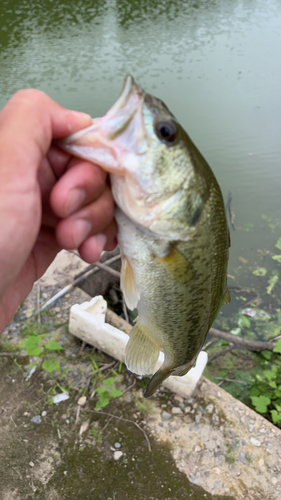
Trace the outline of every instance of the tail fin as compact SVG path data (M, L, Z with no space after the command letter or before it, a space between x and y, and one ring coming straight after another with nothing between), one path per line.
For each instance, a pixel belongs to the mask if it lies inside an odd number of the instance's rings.
M170 376L173 370L161 367L158 371L154 374L145 390L144 397L147 398L151 397L162 383L166 379Z

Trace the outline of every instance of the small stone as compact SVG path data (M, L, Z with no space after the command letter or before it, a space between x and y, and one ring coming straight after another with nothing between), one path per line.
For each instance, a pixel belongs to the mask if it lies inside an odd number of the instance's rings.
M54 404L59 404L61 402L66 400L70 397L68 393L64 392L57 394L53 397L53 400Z
M123 456L123 452L121 451L115 451L113 454L113 456L114 460L118 460Z
M244 452L240 452L239 455L239 460L243 463L245 463L246 459L245 454Z
M170 414L164 410L162 413L162 415L161 415L163 420L166 421L170 420L171 416L171 414Z
M189 413L191 409L191 407L190 406L186 406L184 411L186 412L184 413Z
M182 410L178 407L173 407L171 411L173 415L174 414L182 414Z
M34 464L31 460L29 463L30 467L34 467Z
M39 416L33 416L35 417L31 418L31 422L35 423L36 424L40 424L41 422L41 417Z
M253 432L254 428L255 427L251 424L250 423L248 427L249 431L249 432Z
M208 413L212 413L214 409L214 405L213 404L209 404L206 406L206 410Z
M174 400L178 402L179 403L183 403L184 401L184 400L181 396L177 395L175 395L174 398Z
M196 424L199 424L200 422L200 417L201 416L197 415L196 414L195 419Z
M89 422L87 421L83 423L80 428L79 433L80 436L87 430L89 426Z
M260 447L261 446L261 442L257 439L253 437L251 437L250 440L251 444L257 447Z
M48 413L44 410L41 414L42 417L45 417L47 414Z
M122 445L118 442L117 441L114 445L116 449L119 449L121 446Z
M79 398L78 403L79 406L84 406L87 400L86 396L83 396Z
M219 489L220 487L221 489L221 483L220 483L217 481L215 481L215 487Z
M201 451L201 447L198 445L196 445L194 449L195 452L200 452Z
M275 485L277 484L278 480L276 477L273 477L272 480L272 484Z
M264 466L264 459L260 458L258 462L259 466L262 466L260 467Z
M212 472L216 474L220 474L221 473L221 469L218 467L214 467L212 470Z

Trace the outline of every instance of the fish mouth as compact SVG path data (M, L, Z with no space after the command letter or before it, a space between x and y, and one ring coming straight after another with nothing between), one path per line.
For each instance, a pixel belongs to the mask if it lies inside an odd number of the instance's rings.
M127 75L124 81L122 90L120 96L114 104L104 116L99 118L93 119L92 125L67 137L62 140L57 142L57 145L69 153L84 159L95 163L110 173L123 174L125 169L122 159L127 152L136 153L140 150L140 138L143 134L144 128L142 121L142 109L145 93L135 82L131 75Z

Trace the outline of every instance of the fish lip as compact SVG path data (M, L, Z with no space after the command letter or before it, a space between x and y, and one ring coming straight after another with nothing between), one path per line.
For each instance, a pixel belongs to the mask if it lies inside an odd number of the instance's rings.
M144 93L144 92L136 83L133 77L132 76L128 74L125 78L123 83L123 87L121 91L121 93L117 100L109 110L106 114L106 117L109 119L113 117L125 107L129 100L131 96L134 92L138 93L141 97Z

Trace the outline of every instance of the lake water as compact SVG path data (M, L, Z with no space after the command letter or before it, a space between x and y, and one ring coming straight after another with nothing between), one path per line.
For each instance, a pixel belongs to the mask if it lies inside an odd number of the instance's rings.
M35 87L41 89L65 106L88 112L95 117L104 114L120 93L124 76L130 72L142 87L161 98L176 116L210 164L218 179L226 201L231 191L235 230L231 230L232 243L229 270L229 285L236 287L251 287L264 294L272 273L279 273L280 264L271 256L281 252L274 246L281 235L280 171L281 142L281 0L132 0L83 0L46 1L2 0L0 15L0 108L13 93L20 88ZM274 287L275 298L269 293L263 307L268 306L281 292L279 280ZM237 301L233 300L231 305L224 308L224 314L231 316L237 312ZM268 272L264 277L255 276L252 272L262 265Z

